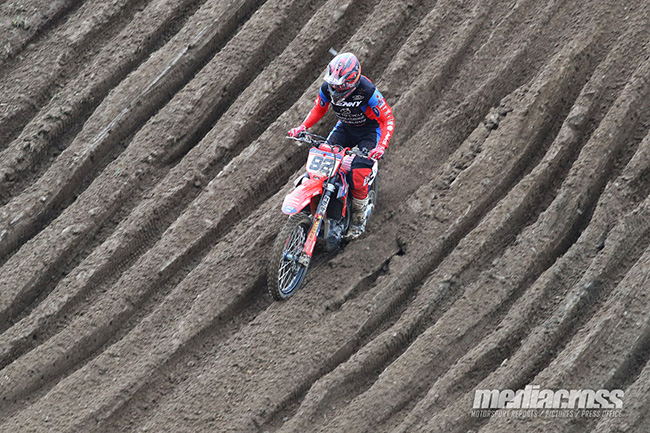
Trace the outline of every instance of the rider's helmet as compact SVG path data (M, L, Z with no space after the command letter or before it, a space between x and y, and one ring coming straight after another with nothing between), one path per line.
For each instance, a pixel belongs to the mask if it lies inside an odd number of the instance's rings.
M327 68L324 80L328 85L331 97L334 103L338 103L354 92L359 83L361 75L361 69L360 64L356 56L351 53L342 53L333 58Z

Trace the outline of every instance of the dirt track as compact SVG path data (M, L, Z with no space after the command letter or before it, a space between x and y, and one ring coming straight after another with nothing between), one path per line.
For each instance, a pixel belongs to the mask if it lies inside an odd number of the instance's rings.
M645 1L419 0L171 0L57 1L0 2L0 238L0 432L444 432L649 432L650 286L650 10ZM273 240L284 219L279 204L304 164L306 153L282 138L309 110L332 49L353 51L394 109L396 132L382 167L381 205L365 236L336 254L319 256L311 267L306 287L286 302L274 303L266 293L265 264ZM617 418L476 417L471 411L476 389L523 389L528 383L546 389L624 389L624 407ZM330 114L313 131L325 135L334 122Z

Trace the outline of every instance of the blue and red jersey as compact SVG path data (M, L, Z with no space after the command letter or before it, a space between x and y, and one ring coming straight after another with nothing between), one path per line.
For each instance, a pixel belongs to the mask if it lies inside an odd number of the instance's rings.
M356 89L342 101L335 103L330 96L328 84L323 82L314 106L303 123L307 129L315 124L325 115L331 104L338 121L337 126L342 125L353 128L376 130L377 134L377 145L387 148L394 129L394 118L391 109L380 92L368 78L362 75Z

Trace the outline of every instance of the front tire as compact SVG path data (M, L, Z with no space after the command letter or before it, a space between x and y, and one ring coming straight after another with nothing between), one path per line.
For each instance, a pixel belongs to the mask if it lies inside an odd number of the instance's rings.
M379 189L380 183L379 174L377 174L372 184L368 193L369 203L372 207L371 211L368 215L366 221L366 227L368 226L368 222L377 209L378 200L379 196Z
M299 213L290 216L275 239L267 269L267 283L269 292L273 299L280 301L288 298L301 287L308 268L297 262L304 247L307 236L312 224L310 217L303 213Z

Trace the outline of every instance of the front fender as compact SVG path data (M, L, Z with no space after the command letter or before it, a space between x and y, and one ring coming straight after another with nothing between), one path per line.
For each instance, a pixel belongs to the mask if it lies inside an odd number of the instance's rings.
M288 215L295 214L301 211L310 203L313 197L322 194L323 186L323 180L304 179L301 184L285 197L282 207L282 212Z

